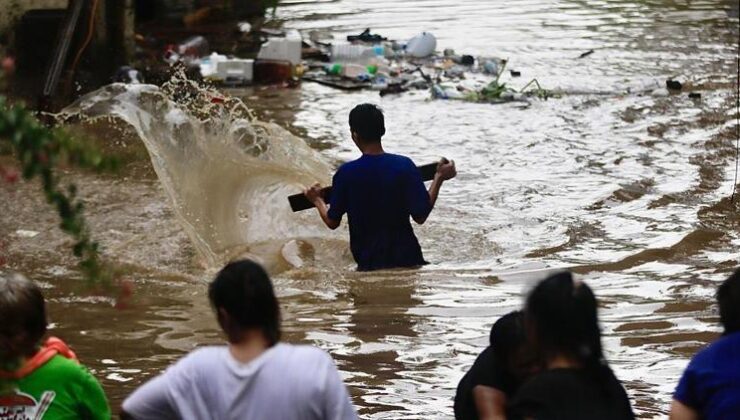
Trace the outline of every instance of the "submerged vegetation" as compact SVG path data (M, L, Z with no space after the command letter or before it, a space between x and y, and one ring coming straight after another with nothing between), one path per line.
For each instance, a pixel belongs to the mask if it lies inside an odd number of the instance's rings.
M467 99L476 102L495 102L508 99L514 99L518 95L533 96L542 99L546 99L553 96L552 92L541 87L537 79L533 79L522 88L517 90L500 81L500 79L505 70L507 64L507 60L503 60L502 65L497 74L495 79L482 89L480 91L474 92Z

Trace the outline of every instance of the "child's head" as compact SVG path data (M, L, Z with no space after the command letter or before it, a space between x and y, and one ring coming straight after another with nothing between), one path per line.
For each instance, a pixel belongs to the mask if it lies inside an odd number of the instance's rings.
M268 275L261 266L251 260L241 260L230 263L223 268L209 286L209 299L215 311L220 325L232 343L238 343L244 338L245 334L251 331L260 331L268 342L272 345L276 344L280 339L280 312L278 302Z
M505 373L513 382L521 383L536 370L536 364L532 355L527 346L526 334L524 326L524 315L522 311L513 311L503 316L495 322L491 329L490 336L490 344L493 348L494 352L494 360L496 371Z
M0 323L0 361L7 363L22 357L32 356L37 350L39 344L47 329L45 302L40 289L35 283L18 274L6 274L0 273Z
M717 294L717 299L719 306L720 316L720 320L725 329L726 334L740 331L740 269L737 269L719 288Z

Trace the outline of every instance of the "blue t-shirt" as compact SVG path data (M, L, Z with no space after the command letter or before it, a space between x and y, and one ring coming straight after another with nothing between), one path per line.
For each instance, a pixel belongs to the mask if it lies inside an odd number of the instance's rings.
M740 332L735 332L720 338L709 346L695 355L684 372L674 394L675 399L696 410L706 419L737 419L740 415Z
M333 186L328 217L336 221L341 221L342 216L347 213L349 222L351 251L360 271L366 271L386 268L419 266L425 263L420 246L411 226L409 217L426 218L431 210L430 198L422 180L420 172L408 157L385 153L378 155L364 155L358 159L342 165L333 178Z

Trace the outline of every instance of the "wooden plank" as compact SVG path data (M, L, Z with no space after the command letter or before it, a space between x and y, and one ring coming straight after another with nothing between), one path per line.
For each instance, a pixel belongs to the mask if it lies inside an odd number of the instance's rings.
M359 82L338 77L337 78L319 77L308 75L304 75L303 80L311 81L317 83L339 89L351 91L356 90L366 89L371 87L371 84L366 82Z
M309 201L303 193L300 193L289 196L288 198L292 211L296 212L309 209L315 207L314 204ZM417 167L420 172L423 181L429 181L433 179L436 173L438 163L432 163ZM326 202L330 202L332 187L328 186L321 190L321 195Z

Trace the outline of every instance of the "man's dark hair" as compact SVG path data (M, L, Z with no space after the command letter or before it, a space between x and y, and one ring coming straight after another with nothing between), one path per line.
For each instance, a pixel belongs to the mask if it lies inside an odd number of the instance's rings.
M216 311L220 322L231 342L238 342L241 338L241 333L248 329L260 329L272 346L280 340L280 312L278 302L274 292L272 284L265 270L258 264L249 260L240 260L228 264L219 272L214 280L210 283L208 293L211 304ZM225 311L231 322L227 326L222 322L219 310Z
M350 129L356 133L362 142L379 142L385 133L384 117L381 109L372 104L365 103L356 106L349 114L349 121Z
M39 287L32 281L18 274L0 275L0 363L12 363L15 359L32 356L36 351L41 340L47 330L47 321L44 297Z
M722 283L717 292L717 298L720 314L720 320L724 327L727 334L740 331L740 269L738 269L727 279Z

